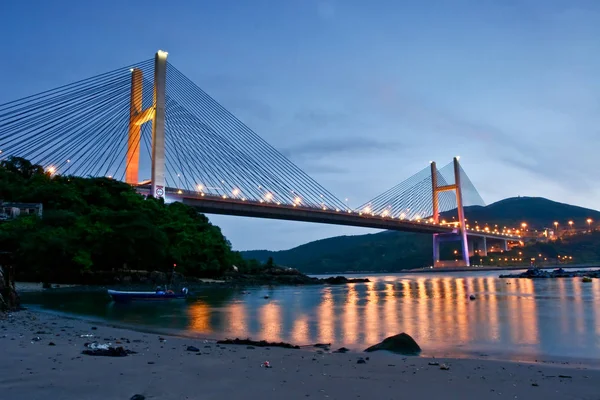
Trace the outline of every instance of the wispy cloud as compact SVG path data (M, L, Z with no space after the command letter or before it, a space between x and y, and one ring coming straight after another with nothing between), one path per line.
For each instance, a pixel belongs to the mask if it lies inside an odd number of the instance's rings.
M364 156L368 153L378 153L397 150L401 145L393 141L382 141L370 138L360 137L350 137L348 138L339 138L317 139L291 146L283 150L284 154L289 157L300 158L319 158L325 156L338 155L342 154L347 155L359 154Z

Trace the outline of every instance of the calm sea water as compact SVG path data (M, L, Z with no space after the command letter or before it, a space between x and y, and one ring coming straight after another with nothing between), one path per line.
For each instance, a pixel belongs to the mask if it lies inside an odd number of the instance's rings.
M413 336L424 350L424 355L451 356L480 356L484 354L496 358L528 360L568 357L600 361L600 279L586 284L579 279L532 280L518 279L498 279L499 271L490 272L366 275L372 282L337 286L275 287L260 287L242 290L221 288L203 290L195 298L180 302L115 304L103 293L58 293L28 294L22 299L31 306L154 331L208 338L239 337L291 342L296 344L327 343L361 350L391 335L406 332ZM468 299L470 293L478 296L474 302Z

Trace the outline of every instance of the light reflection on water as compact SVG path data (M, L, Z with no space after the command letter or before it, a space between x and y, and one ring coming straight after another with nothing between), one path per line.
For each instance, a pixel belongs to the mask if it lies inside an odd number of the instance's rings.
M246 337L303 344L322 342L361 350L391 335L406 332L413 336L424 350L424 354L462 356L484 353L505 358L531 359L549 357L600 358L600 304L600 280L584 283L579 279L534 280L518 279L501 280L497 278L498 271L454 274L376 275L368 276L371 282L336 286L253 288L248 295L237 289L210 289L202 292L198 298L189 302L111 304L103 293L82 293L29 294L23 298L26 302L62 312L81 314L118 323L142 325L149 329L167 330L200 337ZM468 299L470 293L478 296L474 302Z

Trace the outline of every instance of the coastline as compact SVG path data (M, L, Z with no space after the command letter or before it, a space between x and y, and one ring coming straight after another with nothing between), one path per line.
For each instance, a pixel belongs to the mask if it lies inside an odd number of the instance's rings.
M26 310L3 316L0 320L0 393L9 398L45 399L61 392L61 399L129 399L137 393L149 399L180 399L187 398L220 399L224 398L241 399L259 396L263 399L347 398L397 398L399 392L404 397L423 398L434 396L449 399L477 399L492 396L502 398L593 398L597 391L594 382L600 378L600 369L573 363L528 363L482 359L461 359L409 357L382 352L337 354L310 347L299 350L228 345L217 345L215 341L153 334L36 311ZM124 347L138 353L123 357L98 357L81 354L85 343L95 341ZM451 368L445 371L430 363L446 364ZM272 368L261 368L263 361L269 361ZM187 351L188 346L195 346L200 351ZM366 363L356 363L362 358Z

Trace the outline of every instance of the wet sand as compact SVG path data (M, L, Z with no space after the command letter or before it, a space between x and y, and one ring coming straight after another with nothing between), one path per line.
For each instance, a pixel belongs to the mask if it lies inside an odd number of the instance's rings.
M576 363L562 364L537 363L533 364L473 359L437 359L401 356L387 353L332 353L315 348L295 350L227 345L218 345L213 341L198 340L137 332L39 312L21 311L0 318L0 394L2 399L47 399L84 400L129 399L137 393L148 399L340 399L423 399L427 398L454 399L597 399L600 371ZM98 357L81 354L85 342L109 343L138 352L125 357ZM443 370L430 362L449 365L450 370ZM263 361L269 361L273 368L261 368ZM187 351L188 346L195 346L200 351ZM80 335L94 335L91 339ZM361 357L366 363L357 363Z

